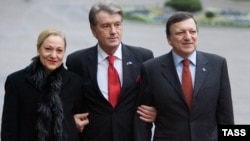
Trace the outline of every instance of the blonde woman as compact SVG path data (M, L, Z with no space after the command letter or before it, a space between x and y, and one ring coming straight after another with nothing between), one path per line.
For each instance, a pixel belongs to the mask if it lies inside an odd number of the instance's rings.
M58 30L49 28L42 31L38 37L37 44L37 51L38 55L32 59L32 63L23 69L13 73L8 76L5 83L5 93L2 118L2 126L1 141L75 141L79 141L73 116L75 104L81 102L79 100L82 93L82 83L79 76L66 70L63 65L63 60L66 48L66 40L64 35Z

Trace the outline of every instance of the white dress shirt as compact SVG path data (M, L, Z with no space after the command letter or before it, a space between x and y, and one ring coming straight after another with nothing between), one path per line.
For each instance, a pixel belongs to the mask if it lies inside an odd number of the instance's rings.
M98 56L97 73L97 81L100 89L104 97L108 100L108 69L109 63L107 59L107 58L109 55L105 52L102 49L98 44L97 50L98 48ZM113 55L115 56L114 66L116 69L118 73L120 79L120 83L122 87L123 78L122 75L123 74L122 69L122 53L121 44L120 44L116 51Z

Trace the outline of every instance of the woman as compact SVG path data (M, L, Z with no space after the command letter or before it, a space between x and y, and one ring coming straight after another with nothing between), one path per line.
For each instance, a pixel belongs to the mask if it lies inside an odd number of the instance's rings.
M75 141L79 141L73 116L76 111L74 109L75 104L80 102L79 98L82 93L82 83L79 76L66 70L63 65L63 59L66 48L66 40L64 35L59 31L55 29L46 29L40 33L37 42L37 50L38 54L29 66L8 76L5 85L5 94L2 117L2 126L1 141Z

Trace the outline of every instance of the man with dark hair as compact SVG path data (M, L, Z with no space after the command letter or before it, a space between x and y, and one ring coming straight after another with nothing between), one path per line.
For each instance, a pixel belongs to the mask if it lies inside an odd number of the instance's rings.
M217 141L217 124L234 124L233 106L226 59L220 56L208 53L197 51L198 30L196 22L191 13L185 12L177 12L168 19L166 26L166 34L168 43L172 46L172 50L168 53L148 61L143 64L141 78L142 78L140 95L139 96L140 104L145 104L149 106L154 106L157 110L157 118L155 122L155 130L153 138L154 141ZM151 124L137 120L140 122L136 127L140 127L137 138L137 141L151 141ZM144 129L146 125L147 130Z

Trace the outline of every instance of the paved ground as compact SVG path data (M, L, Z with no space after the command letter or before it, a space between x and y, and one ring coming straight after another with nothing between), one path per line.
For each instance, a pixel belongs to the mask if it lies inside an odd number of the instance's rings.
M68 43L67 50L67 55L73 51L90 46L96 43L96 41L90 33L88 21L88 11L91 5L98 0L52 0L7 0L0 0L1 3L0 8L0 69L0 112L1 114L4 94L4 83L7 75L15 71L24 67L29 63L31 58L36 54L36 38L40 31L46 27L55 27L60 29L66 34ZM221 55L227 58L232 88L236 124L250 124L250 109L249 107L250 93L248 92L250 76L248 73L250 72L250 39L250 29L220 28L210 28L200 27L199 44L199 49L205 51ZM154 50L155 57L161 55L169 51L170 47L166 43L164 31L164 25L141 24L125 21L124 26L124 38L123 42L134 45L141 46ZM238 4L233 4L227 0L202 0L206 7L222 7L226 9L234 9L249 10L250 3ZM136 0L117 0L118 3L129 5L141 5L145 4L150 5L161 5L165 0Z

